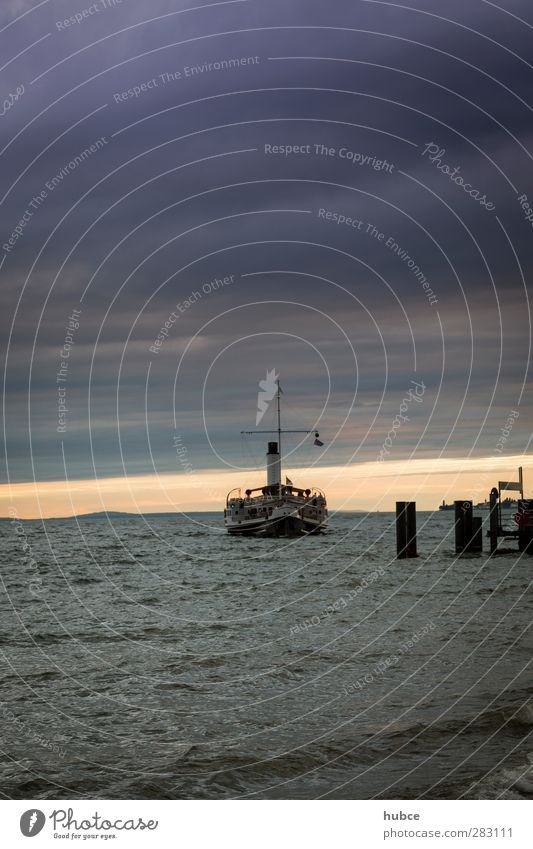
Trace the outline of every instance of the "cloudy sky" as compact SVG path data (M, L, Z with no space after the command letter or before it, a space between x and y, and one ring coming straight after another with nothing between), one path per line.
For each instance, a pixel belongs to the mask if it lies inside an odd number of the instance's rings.
M386 507L414 493L422 507L464 495L488 468L509 478L522 458L527 467L531 429L529 284L532 274L533 198L533 11L528 0L393 3L374 0L234 0L205 4L180 0L96 0L25 2L2 2L1 251L5 445L1 514L13 503L22 515L62 515L81 509L215 509L230 485L261 483L265 436L242 439L239 431L255 429L258 383L274 368L282 381L285 427L319 429L324 448L286 438L286 467L303 482L320 482L336 506ZM476 498L481 499L495 482L489 474ZM260 427L275 423L271 408Z

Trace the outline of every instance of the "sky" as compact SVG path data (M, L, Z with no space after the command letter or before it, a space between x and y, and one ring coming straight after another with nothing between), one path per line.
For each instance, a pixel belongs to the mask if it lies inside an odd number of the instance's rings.
M215 3L122 0L19 2L3 2L0 11L2 106L0 118L1 234L4 442L0 515L55 516L101 509L151 511L221 510L229 488L262 483L267 434L242 438L240 431L275 427L273 403L256 429L259 383L273 369L282 383L284 427L319 431L323 447L314 446L312 437L284 437L284 469L296 483L322 486L335 509L391 509L396 499L415 498L424 510L468 493L482 501L499 477L513 479L521 463L531 493L530 288L533 254L533 11L527 0L393 3L374 0L231 0Z

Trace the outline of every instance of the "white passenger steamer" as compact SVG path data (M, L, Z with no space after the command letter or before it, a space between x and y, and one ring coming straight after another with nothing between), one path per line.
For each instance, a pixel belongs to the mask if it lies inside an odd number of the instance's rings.
M326 498L323 492L317 487L305 488L296 487L287 477L282 485L281 456L281 435L289 433L311 433L312 431L296 431L282 430L281 425L280 396L281 392L278 380L277 385L277 441L269 441L266 458L267 482L265 486L253 489L246 489L243 496L241 489L234 489L228 494L224 514L225 528L232 535L281 536L296 536L319 533L326 529L328 517ZM271 433L273 431L242 431L243 434ZM320 446L319 434L315 431L315 444Z

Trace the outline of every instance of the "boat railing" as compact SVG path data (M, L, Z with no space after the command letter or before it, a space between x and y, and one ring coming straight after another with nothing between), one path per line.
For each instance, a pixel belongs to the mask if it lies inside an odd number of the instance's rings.
M250 495L242 495L242 490L237 488L228 493L226 504L227 507L252 507L269 506L280 501L280 496L276 494L262 492L262 488L258 488L253 490L249 490ZM308 505L317 506L317 497L325 506L326 500L322 491L315 487L308 496L303 491L300 493L282 493L282 498L284 503L292 503L297 506ZM261 493L257 495L253 495L254 492Z
M239 488L234 488L227 494L226 501L226 506L228 506L230 501L231 500L233 495L233 499L240 499L241 497L241 489ZM235 492L238 495L234 495Z

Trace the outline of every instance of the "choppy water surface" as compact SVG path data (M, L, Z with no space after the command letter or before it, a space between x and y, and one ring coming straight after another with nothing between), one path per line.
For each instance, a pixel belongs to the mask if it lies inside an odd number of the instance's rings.
M528 794L533 702L530 584L533 558L515 553L457 558L453 555L453 513L419 514L419 559L394 561L393 514L334 515L327 535L299 540L230 539L222 530L220 516L48 521L0 524L4 558L0 624L2 745L0 789L5 796L23 798L337 798L492 797L521 798Z

